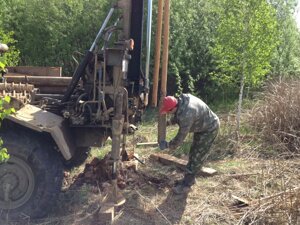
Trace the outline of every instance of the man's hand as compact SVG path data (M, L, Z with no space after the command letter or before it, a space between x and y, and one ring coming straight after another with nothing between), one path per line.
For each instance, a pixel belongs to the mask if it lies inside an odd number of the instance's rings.
M169 143L166 141L164 140L159 142L159 146L160 150L164 150L168 148L169 148Z

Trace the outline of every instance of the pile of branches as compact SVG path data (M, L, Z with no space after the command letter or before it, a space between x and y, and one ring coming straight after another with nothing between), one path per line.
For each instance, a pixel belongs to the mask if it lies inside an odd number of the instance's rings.
M277 150L282 153L300 154L300 80L295 80L283 81L274 81L269 83L262 95L262 100L253 108L253 112L251 114L251 122L260 133L263 138L268 142L272 149Z
M290 190L286 190L277 194L273 195L269 197L263 198L257 201L253 201L253 203L243 209L243 215L240 219L238 224L294 224L298 224L299 221L300 211L299 212L300 202L299 187Z
M238 177L236 174L235 179L247 181L248 185L244 185L249 189L239 193L240 196L232 196L235 200L231 208L230 208L239 221L235 223L240 225L247 224L300 224L300 187L299 183L300 177L300 163L298 159L289 160L275 159L276 160L265 161L265 163L262 167L260 172L256 173L256 175L250 174Z

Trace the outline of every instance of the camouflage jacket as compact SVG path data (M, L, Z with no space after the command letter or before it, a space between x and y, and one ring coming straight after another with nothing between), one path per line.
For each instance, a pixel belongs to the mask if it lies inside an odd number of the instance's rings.
M170 142L169 148L175 149L180 145L181 145L189 132L211 132L219 127L219 119L215 113L200 99L190 94L181 94L178 99L178 107L173 118L171 120L171 124L179 124L179 130L177 134Z

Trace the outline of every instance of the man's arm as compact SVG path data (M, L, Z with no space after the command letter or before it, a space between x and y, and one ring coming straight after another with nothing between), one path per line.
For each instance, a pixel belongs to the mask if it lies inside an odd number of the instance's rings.
M182 144L184 140L188 134L193 123L192 122L187 120L188 121L181 121L181 123L179 125L179 129L177 135L170 141L169 146L170 149L175 149Z
M176 116L172 116L167 122L167 126L170 126L178 123L177 122Z

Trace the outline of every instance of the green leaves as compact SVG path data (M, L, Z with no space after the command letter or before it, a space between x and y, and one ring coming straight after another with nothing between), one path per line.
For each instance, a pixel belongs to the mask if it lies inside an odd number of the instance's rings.
M0 163L3 162L7 161L9 159L9 155L6 148L2 148L0 147L1 148L0 151ZM3 142L1 138L0 141L0 146L2 146Z
M300 33L294 18L294 14L295 6L298 2L295 0L286 0L288 1L280 0L272 0L271 3L276 7L277 27L278 32L277 35L279 44L275 50L272 59L271 65L273 66L271 71L273 76L300 75Z
M215 46L212 51L217 59L218 66L226 75L227 73L236 78L235 80L240 81L239 77L244 73L246 84L250 86L259 86L264 79L264 76L270 71L270 63L273 51L278 44L277 33L277 23L274 8L270 4L263 0L251 0L247 1L239 0L222 0L220 6L217 10L220 18L215 39Z
M11 98L9 96L5 96L0 98L0 122L7 116L15 112L15 109L10 107L9 105ZM0 137L0 163L7 160L9 157L9 153L8 155L7 150L6 148L2 148L3 142L3 141Z
M16 66L19 60L19 54L20 54L19 50L16 49L15 45L17 41L13 38L14 33L12 32L5 32L0 25L0 43L4 43L8 45L9 46L9 50L10 51L6 52L0 56L0 72L2 69L3 71L5 66Z
M107 7L110 6L110 1L106 0L69 0L65 1L57 0L46 1L36 0L11 0L6 2L3 6L8 13L2 18L5 31L14 31L15 39L19 41L15 44L21 51L21 65L40 66L62 66L65 74L71 75L74 71L76 66L72 57L75 52L84 52L89 48L95 37L107 12Z
M208 96L209 100L213 100L219 91L234 92L240 80L243 60L245 64L246 86L259 86L265 78L266 74L295 74L300 73L300 36L293 19L293 9L296 0L175 0L171 1L170 30L169 65L169 80L175 80L177 87L172 91L185 92L192 92L201 96ZM5 57L0 59L0 68L5 65L17 65L19 53L21 57L20 65L41 66L62 66L66 75L72 75L76 66L72 55L79 60L78 55L74 55L75 52L83 52L89 48L111 5L111 1L105 0L53 0L49 1L33 0L0 0L1 9L0 16L0 41L9 44L10 50ZM153 35L156 29L156 9L158 0L154 0ZM3 34L13 38L19 42L4 41ZM14 51L14 46L21 50L21 53ZM15 53L8 57L11 52ZM153 39L153 48L155 39Z

